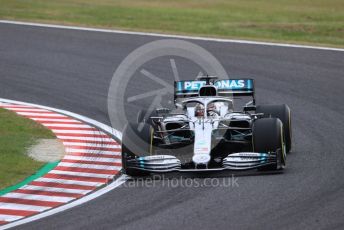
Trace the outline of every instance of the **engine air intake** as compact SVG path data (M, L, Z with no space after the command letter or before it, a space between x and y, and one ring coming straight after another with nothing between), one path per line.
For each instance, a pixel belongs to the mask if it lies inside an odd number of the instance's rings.
M217 91L216 87L215 87L211 85L207 85L202 87L201 87L199 91L199 96L217 96Z

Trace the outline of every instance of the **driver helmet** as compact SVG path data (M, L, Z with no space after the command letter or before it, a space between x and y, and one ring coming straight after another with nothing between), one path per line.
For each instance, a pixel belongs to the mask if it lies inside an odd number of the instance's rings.
M201 104L197 104L195 110L195 116L199 117L203 117L204 115L204 106Z
M210 112L215 111L217 109L215 103L209 103L208 106L207 111Z

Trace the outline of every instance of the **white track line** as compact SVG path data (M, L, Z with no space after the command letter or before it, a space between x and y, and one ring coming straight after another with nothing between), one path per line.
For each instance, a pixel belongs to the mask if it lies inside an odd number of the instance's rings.
M78 129L74 130L65 130L55 129L51 129L53 132L58 134L61 133L77 134L94 134L96 135L101 134L105 134L99 131L93 130L95 131L76 130Z
M103 179L109 178L109 179L113 178L113 175L111 174L102 174L92 173L78 172L78 175L76 176L94 177L97 178L105 178ZM54 170L49 171L49 174L67 175L70 175L75 176L75 172L73 171L56 170L52 169Z
M34 190L54 192L74 193L78 194L82 194L84 195L92 191L92 190L77 189L63 188L54 187L42 186L28 185L20 189L30 190Z
M47 113L49 114L43 114L28 112L16 112L20 115L27 116L34 116L32 117L38 116L53 117L58 117L69 118L64 115L53 113L54 114Z
M73 163L61 162L58 164L58 168L59 166L68 167L87 169L95 169L112 170L121 170L121 167L117 166L100 165L92 164L87 164Z
M20 215L16 216L18 215L12 215L0 214L0 221L3 220L10 222L13 221L23 218L25 216L18 216ZM0 227L0 229L4 229L6 228L2 228L4 227L6 226Z
M56 119L50 118L52 119L48 118L30 118L33 120L39 121L43 123L44 121L44 123L47 122L77 122L81 124L83 123L77 120L71 119Z
M6 109L11 110L17 112L50 112L50 111L42 109L33 109L29 108L31 109L27 108L13 108L9 107Z
M54 178L46 178L42 177L37 179L34 181L45 182L51 182L63 184L83 185L88 186L95 186L97 187L105 183L97 182L82 181L74 180L70 180Z
M64 197L58 196L60 197L53 196L41 195L31 194L27 194L17 193L14 191L1 196L1 197L10 198L15 198L31 200L45 201L60 202L68 202L74 199L76 199L72 197Z
M34 205L30 205L15 203L16 204L10 203L0 202L1 209L19 210L26 211L34 211L41 212L45 210L49 209L52 207L38 206Z
M75 140L87 142L88 141L92 141L107 142L111 142L116 143L113 139L109 138L101 138L93 137L71 136L65 136L57 134L55 135L60 139L64 141L66 140L68 142L70 140Z
M66 155L65 154L64 159L73 160L87 161L94 162L104 162L117 163L121 163L121 159L109 158L94 157L80 156Z
M65 145L72 146L78 146L89 147L93 147L110 148L120 148L120 146L115 144L109 144L95 143L79 142L73 142L63 141L64 146Z
M22 105L10 105L6 104L9 102L2 103L4 102L0 102L0 106L5 106L9 108L32 108L32 106Z
M52 24L33 23L7 20L0 20L0 23L18 25L32 26L39 27L50 28L63 29L84 31L97 32L109 33L124 34L132 35L149 36L167 38L172 38L185 39L207 41L230 43L247 44L256 45L275 46L280 47L301 48L322 50L335 51L344 51L344 48L336 48L316 46L282 43L260 42L256 41L233 39L228 39L214 38L194 36L177 35L167 34L152 33L142 32L138 32L119 30L103 29L83 27L73 26L67 26Z
M79 149L75 148L75 149L67 147L66 149L65 147L65 151L68 153L84 153L95 154L96 157L96 154L115 155L117 155L113 153L115 152L113 151L95 150L81 149ZM118 152L118 155L120 155L120 152Z
M49 127L57 127L72 128L92 128L91 126L83 124L64 124L48 123L43 123L44 126Z

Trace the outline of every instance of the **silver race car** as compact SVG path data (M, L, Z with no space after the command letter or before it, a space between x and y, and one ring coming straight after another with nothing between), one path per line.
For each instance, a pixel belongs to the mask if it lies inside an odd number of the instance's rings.
M286 154L291 150L291 121L290 110L287 105L256 105L254 93L254 79L232 79L218 80L214 77L206 76L195 80L175 82L175 92L174 97L175 109L159 108L151 114L145 110L139 111L136 124L127 124L123 132L122 143L122 153L123 171L127 174L133 176L139 176L151 173L158 173L178 171L195 171L236 170L261 169L266 170L280 170L284 168L286 163ZM244 98L251 98L248 102L243 105L241 111L236 111L233 103Z

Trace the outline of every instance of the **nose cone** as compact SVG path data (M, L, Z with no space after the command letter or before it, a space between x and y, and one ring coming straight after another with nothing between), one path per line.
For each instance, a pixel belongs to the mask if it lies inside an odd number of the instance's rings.
M195 155L194 155L192 159L193 161L196 165L201 164L207 165L211 158L209 154L197 154Z
M203 122L196 122L195 124L195 128L194 132L195 134L194 151L194 155L192 159L195 164L198 165L207 165L210 160L210 156L212 139L212 128L213 128L210 122L206 122L202 121Z

